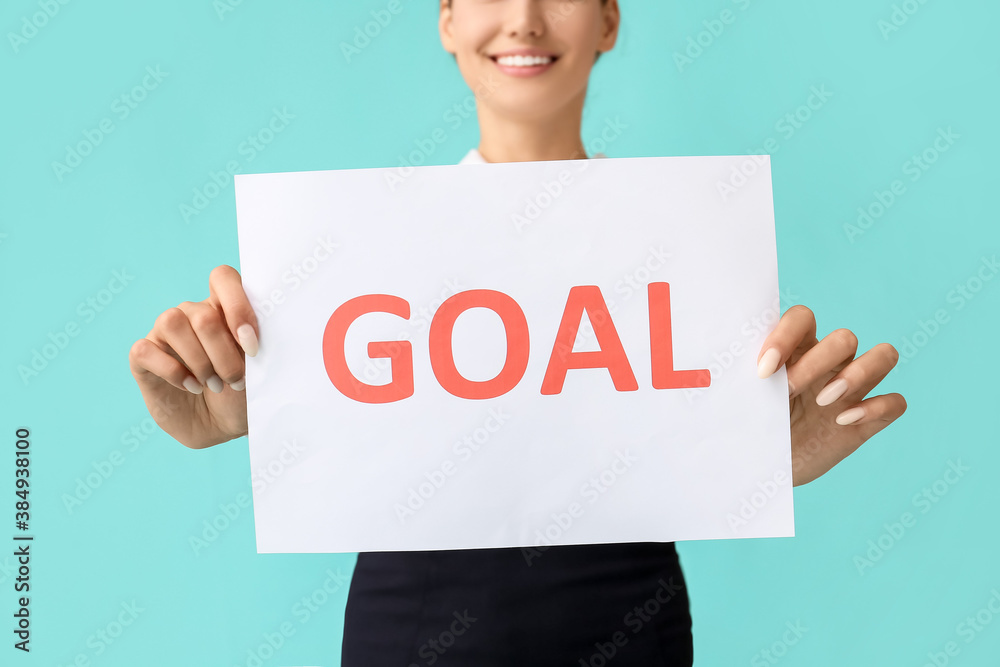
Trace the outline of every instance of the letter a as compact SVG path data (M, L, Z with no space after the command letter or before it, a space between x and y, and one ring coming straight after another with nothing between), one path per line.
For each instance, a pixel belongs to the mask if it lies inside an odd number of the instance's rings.
M634 391L638 389L637 382L599 287L592 285L573 287L570 291L541 388L542 395L561 394L567 369L598 368L607 368L617 391ZM572 352L584 310L586 311L593 327L600 351Z

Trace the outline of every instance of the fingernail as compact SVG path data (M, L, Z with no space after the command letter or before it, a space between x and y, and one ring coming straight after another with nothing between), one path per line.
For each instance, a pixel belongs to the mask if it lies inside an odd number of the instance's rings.
M788 384L788 391L790 397L793 393L794 393L795 389L794 385L789 381Z
M229 385L231 388L237 391L243 391L246 385L245 376L239 380Z
M864 408L859 407L855 407L841 413L841 414L836 417L836 422L841 425L848 425L857 421L863 417L865 413Z
M223 391L224 387L223 381L221 379L218 375L213 375L207 379L206 384L210 390L216 393L220 393Z
M190 393L195 394L201 394L203 391L203 387L196 379L192 377L188 377L183 381L183 385Z
M258 353L258 340L252 325L246 323L237 328L237 337L242 348L247 355L253 357Z
M831 404L843 395L847 389L847 382L844 378L840 378L823 388L816 397L816 403L820 406L825 406Z
M774 348L769 348L761 358L758 364L758 376L761 378L766 378L773 374L776 370L780 361L780 353L778 349Z

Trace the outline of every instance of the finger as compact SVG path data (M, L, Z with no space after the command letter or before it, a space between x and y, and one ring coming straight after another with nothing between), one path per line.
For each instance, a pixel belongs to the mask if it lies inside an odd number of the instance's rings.
M804 305L797 304L790 307L780 319L775 328L764 340L757 361L759 378L769 377L801 347L808 349L815 344L816 322L813 312Z
M236 384L235 389L242 390L242 385L238 384L244 377L245 367L244 360L236 341L219 311L207 302L184 302L177 307L184 311L199 345L207 356L207 363L210 374L205 383L214 393L223 392L223 382L231 385Z
M897 392L868 398L844 410L837 416L835 421L842 426L861 429L865 439L882 430L905 412L907 405L902 395Z
M817 394L816 401L819 406L830 405L838 401L847 404L858 402L881 382L897 363L899 356L895 348L887 343L881 343L866 352L860 357L852 361L836 373Z
M218 378L211 359L204 347L190 320L191 313L200 308L212 310L210 305L185 302L178 306L164 311L157 319L149 338L166 352L173 355L197 380L203 386L210 386L221 391L221 380Z
M228 265L220 265L212 270L209 277L210 299L221 311L226 324L244 352L251 357L256 356L259 346L259 334L257 318L242 285L242 280L238 270Z
M827 376L832 372L837 373L851 363L858 349L858 340L855 334L848 329L842 328L830 333L805 353L788 369L789 383L792 387L790 396L797 395L806 388L811 386L818 380ZM843 383L837 383L828 394L823 394L824 398L835 390L844 389L830 400L831 402L842 395L846 389ZM823 406L829 403L818 403Z
M148 386L159 381L164 381L177 388L195 394L201 394L204 388L182 363L164 350L153 341L147 338L143 338L134 343L129 354L130 367L137 382L142 386Z
M813 465L810 461L812 456L819 456L824 462L823 470L828 470L852 454L869 439L889 425L905 412L907 405L905 399L898 393L870 397L840 413L836 418L837 425L831 425L830 437L819 438L824 447L807 454L793 463L794 484L799 485L808 483L820 475L807 472L808 468ZM853 437L835 437L836 429L853 429L842 433ZM845 423L848 419L857 419L849 424ZM858 412L852 413L856 408Z

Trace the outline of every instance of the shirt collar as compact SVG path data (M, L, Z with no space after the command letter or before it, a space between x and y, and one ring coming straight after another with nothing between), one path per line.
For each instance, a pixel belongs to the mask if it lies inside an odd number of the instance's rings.
M485 164L486 161L476 148L471 148L458 164ZM607 156L602 153L597 153L592 156L594 158L606 158Z

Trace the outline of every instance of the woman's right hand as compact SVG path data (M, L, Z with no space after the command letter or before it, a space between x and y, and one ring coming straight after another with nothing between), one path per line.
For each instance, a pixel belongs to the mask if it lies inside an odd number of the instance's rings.
M256 356L258 346L257 319L243 288L240 273L229 265L220 265L211 271L209 278L210 297L200 302L186 301L159 314L149 334L132 345L129 355L130 368L152 417L164 431L186 446L198 449L212 446L248 434L245 385L245 354Z

